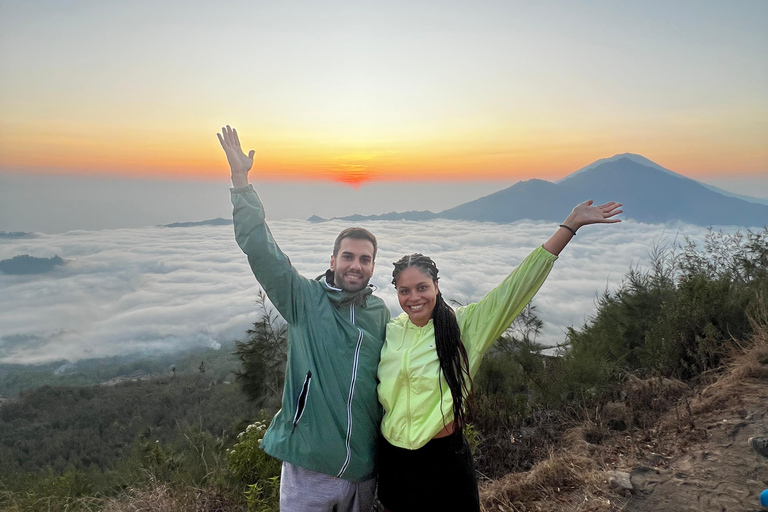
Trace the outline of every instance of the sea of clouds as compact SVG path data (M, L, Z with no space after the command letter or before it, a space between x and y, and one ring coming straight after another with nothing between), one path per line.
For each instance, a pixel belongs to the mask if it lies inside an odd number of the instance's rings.
M43 234L21 239L0 239L0 260L26 254L40 258L58 255L67 262L50 273L35 275L0 275L0 361L8 363L36 363L138 353L150 354L206 346L217 348L228 341L245 338L245 330L259 317L254 301L259 287L234 239L232 226L169 227L147 227ZM401 312L391 283L391 263L406 253L420 252L434 257L441 272L441 290L446 298L465 303L479 300L537 246L544 242L557 227L553 223L527 221L505 224L437 220L426 222L370 221L359 224L376 233L380 246L373 282L395 316ZM551 274L533 301L545 326L540 341L552 345L563 342L567 326L581 327L595 311L595 298L604 291L616 289L631 266L647 267L650 250L657 244L669 245L687 236L702 241L707 229L689 225L662 226L626 221L618 224L587 226L580 231L559 258ZM339 231L350 224L341 220L316 223L298 220L280 220L269 223L278 243L302 274L313 279L327 268L333 240Z

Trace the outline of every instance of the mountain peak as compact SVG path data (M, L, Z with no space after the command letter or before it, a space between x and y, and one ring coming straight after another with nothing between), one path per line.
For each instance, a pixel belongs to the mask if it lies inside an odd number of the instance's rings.
M632 153L620 153L608 158L599 159L569 174L555 183L559 184L575 176L607 163L614 162L625 159L644 166L656 169L677 177L681 177L683 176L663 167L647 158L641 155Z

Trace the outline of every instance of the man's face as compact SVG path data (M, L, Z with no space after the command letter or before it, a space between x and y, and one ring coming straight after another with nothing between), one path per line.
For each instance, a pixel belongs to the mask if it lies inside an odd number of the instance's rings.
M335 256L331 256L330 268L334 275L335 286L349 292L355 292L364 288L368 283L373 273L374 267L374 251L373 244L368 240L363 239L343 238L339 250Z

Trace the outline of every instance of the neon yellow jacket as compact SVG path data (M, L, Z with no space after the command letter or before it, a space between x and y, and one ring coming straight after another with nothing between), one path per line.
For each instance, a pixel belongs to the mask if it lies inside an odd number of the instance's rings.
M405 312L387 323L386 339L378 369L378 397L384 409L381 431L389 443L402 448L417 449L423 446L453 419L451 391L440 373L432 319L423 327L414 326ZM557 257L539 246L494 289L478 302L457 308L455 312L469 360L470 374L474 377L485 353L535 295L547 277ZM442 398L438 379L442 380Z

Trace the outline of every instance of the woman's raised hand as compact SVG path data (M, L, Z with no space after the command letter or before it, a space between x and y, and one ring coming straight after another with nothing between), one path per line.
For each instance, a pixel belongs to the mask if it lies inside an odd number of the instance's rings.
M565 224L575 230L585 225L600 223L614 223L621 222L621 219L612 217L624 212L620 209L623 204L615 202L610 202L597 206L593 206L593 200L588 200L576 206L566 220Z

